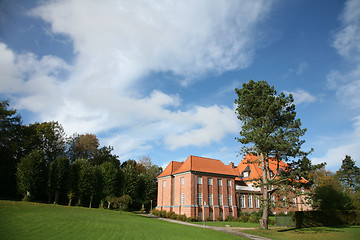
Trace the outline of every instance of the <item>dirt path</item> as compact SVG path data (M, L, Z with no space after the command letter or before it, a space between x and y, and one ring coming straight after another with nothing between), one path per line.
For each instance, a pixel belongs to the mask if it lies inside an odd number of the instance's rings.
M230 228L224 227L206 226L185 222L169 219L165 218L161 218L153 215L147 214L139 214L146 217L150 217L159 219L165 221L174 223L186 225L201 228L205 228L223 232L239 236L250 239L257 240L271 240L271 239L254 235L249 234L237 231L237 230L246 229L255 229L253 228L244 228L238 227Z

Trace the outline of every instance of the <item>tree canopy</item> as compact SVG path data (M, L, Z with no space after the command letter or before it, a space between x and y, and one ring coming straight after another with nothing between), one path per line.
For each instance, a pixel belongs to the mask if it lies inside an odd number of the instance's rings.
M293 169L286 169L286 171L280 171L279 164L280 160L289 161L295 161L296 157L300 163L311 151L306 152L302 151L301 147L305 141L300 138L304 136L306 129L301 128L301 121L296 116L294 101L292 95L286 95L283 93L278 94L274 87L269 85L266 81L260 81L256 82L251 80L247 83L244 82L241 89L234 89L239 99L235 99L237 117L242 123L242 128L240 132L240 137L235 138L242 144L242 153L246 154L253 153L257 155L260 162L262 172L262 176L258 183L262 190L263 210L263 216L260 223L262 228L268 228L268 221L269 201L271 194L278 190L277 185L287 183L296 182L288 180L294 177L290 175ZM269 167L269 156L277 161L277 172L272 172ZM297 175L302 174L298 170Z

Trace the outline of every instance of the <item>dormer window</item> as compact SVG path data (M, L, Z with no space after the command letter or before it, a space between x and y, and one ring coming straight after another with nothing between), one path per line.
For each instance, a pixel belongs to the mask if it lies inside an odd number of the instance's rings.
M246 178L250 177L251 170L249 166L249 164L244 170L242 173L242 177L245 178Z

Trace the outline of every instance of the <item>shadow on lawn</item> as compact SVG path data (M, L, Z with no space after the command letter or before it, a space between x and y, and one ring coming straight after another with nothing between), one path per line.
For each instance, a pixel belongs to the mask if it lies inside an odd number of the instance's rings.
M334 227L318 227L300 228L289 228L285 229L277 230L277 232L290 232L292 231L298 233L315 233L334 232L344 232L343 228L347 228L351 226L336 226ZM352 226L352 228L360 228L360 226Z

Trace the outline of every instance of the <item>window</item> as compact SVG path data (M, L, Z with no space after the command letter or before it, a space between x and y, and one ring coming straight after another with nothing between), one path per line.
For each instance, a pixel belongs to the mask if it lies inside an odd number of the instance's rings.
M286 201L286 197L284 197L282 198L283 202L283 205L286 209L287 206Z
M198 205L202 205L202 193L197 193L197 201Z
M223 218L223 211L220 209L219 215L221 218L222 220Z
M184 205L184 193L181 193L181 205Z
M243 172L243 177L245 178L249 177L249 172Z
M185 185L184 184L185 180L184 182L184 177L181 177L181 185Z
M164 179L163 184L163 188L167 187L166 186L166 181Z
M232 206L232 199L231 194L228 194L228 205L231 206Z
M218 200L219 198L218 202L219 200L219 206L222 206L223 204L223 195L222 194L218 194Z
M293 198L293 205L295 208L297 203L296 202L296 198Z
M255 196L255 208L260 208L259 196Z
M212 185L213 184L212 179L213 178L208 178L208 185Z
M222 179L218 179L218 186L222 186Z
M253 206L252 195L248 195L248 208L253 208Z
M197 177L197 184L202 184L202 177Z
M245 195L241 195L240 198L241 208L246 208L245 199Z
M272 205L275 205L275 196L271 196L271 201Z
M231 180L227 180L227 186L230 187L231 185Z
M202 219L203 215L201 210L198 211L198 218L199 216L200 220L204 220Z
M208 197L209 206L212 206L213 204L213 194L209 194Z

